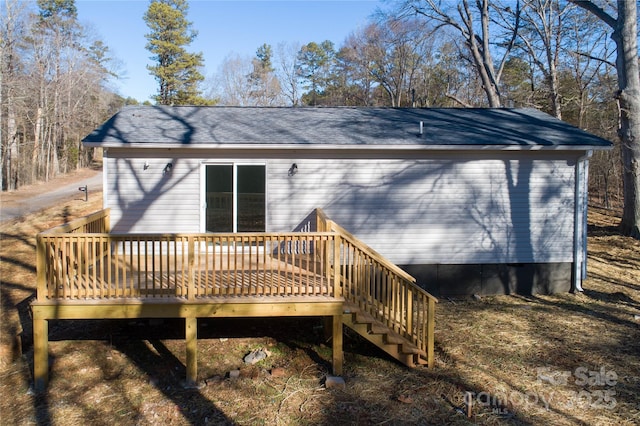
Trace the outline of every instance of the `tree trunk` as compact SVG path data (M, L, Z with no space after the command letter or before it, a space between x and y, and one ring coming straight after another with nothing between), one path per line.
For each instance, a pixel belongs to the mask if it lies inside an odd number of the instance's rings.
M481 29L480 35L475 32L474 16L469 5L469 0L462 0L461 4L454 6L457 2L430 0L423 0L423 2L413 1L408 1L408 10L416 14L420 14L445 26L451 27L461 35L471 55L471 61L482 83L482 89L486 95L489 106L493 108L502 107L499 84L504 67L516 40L519 29L521 15L520 0L516 1L514 5L513 22L498 22L504 19L505 14L501 12L491 15L491 10L496 11L501 8L494 7L490 9L491 0L475 0L475 7L478 11ZM491 47L491 42L496 42L491 36L491 30L502 26L509 29L509 38L501 44L498 49L504 52L497 68L494 64L492 53L495 54L495 49ZM456 14L449 14L441 9L441 5L449 5L456 10Z
M4 43L0 43L0 106L0 191L4 191L3 171L3 149L4 145L3 134L3 128L4 124L2 119L3 94L3 80L4 70L2 65L4 65Z
M546 59L548 66L548 74L547 76L550 93L549 94L550 102L553 114L557 119L562 119L560 89L557 66L559 57L560 33L558 29L562 27L562 13L560 9L555 9L553 4L549 4L547 12L550 17L546 18L544 8L539 13L542 23L542 30L543 41L545 48ZM554 12L557 19L556 26L554 28Z
M617 0L618 18L614 18L591 1L569 0L573 3L583 8L596 16L613 29L612 38L616 44L616 68L618 80L619 126L618 134L621 141L622 172L624 200L623 215L620 227L624 234L640 240L640 69L638 63L637 25L637 2L627 0Z
M619 133L622 143L621 151L623 168L624 200L623 216L621 224L622 232L640 240L640 76L638 62L637 27L637 6L635 1L618 0L618 15L617 26L614 30L613 38L617 47L617 69L619 89L618 99L620 106L620 126Z
M12 103L8 103L7 108L7 137L8 146L7 159L7 189L11 190L13 189L17 189L18 185L18 171L19 159L17 131L15 112Z
M38 107L36 112L36 116L34 134L34 146L32 154L32 182L36 182L39 177L38 171L40 168L41 159L40 152L41 149L40 144L40 140L42 131L41 127L42 119L42 108Z
M487 97L490 108L497 108L501 107L501 103L500 96L497 85L497 81L489 44L489 23L488 0L483 0L481 5L479 1L478 4L481 9L482 39L482 47L478 46L477 40L472 29L472 15L466 0L463 2L466 19L466 24L469 29L470 36L466 40L473 57L474 64L479 74L482 83L482 87Z

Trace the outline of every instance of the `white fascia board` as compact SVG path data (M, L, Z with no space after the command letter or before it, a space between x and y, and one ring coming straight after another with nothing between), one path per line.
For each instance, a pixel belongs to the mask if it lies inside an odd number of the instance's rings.
M178 143L174 144L160 143L109 143L105 144L91 142L83 144L87 147L122 148L169 149L209 150L213 149L224 150L303 150L318 151L326 150L351 151L577 151L600 150L611 150L613 146L571 145L345 145L323 144L184 144Z

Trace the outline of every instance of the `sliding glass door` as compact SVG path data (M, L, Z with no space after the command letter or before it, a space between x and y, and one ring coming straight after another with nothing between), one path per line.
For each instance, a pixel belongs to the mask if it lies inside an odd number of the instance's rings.
M265 190L266 186L265 179L265 165L260 165L220 164L222 165L206 165L205 190L205 232L264 232L266 228L265 213Z

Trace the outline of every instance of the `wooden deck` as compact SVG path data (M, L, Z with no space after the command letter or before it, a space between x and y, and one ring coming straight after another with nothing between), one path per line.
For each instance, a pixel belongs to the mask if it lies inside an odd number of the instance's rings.
M315 232L296 233L121 235L109 233L109 211L105 211L37 235L37 298L32 305L34 328L34 373L36 390L44 390L48 379L48 319L144 318L184 318L187 347L187 384L197 381L196 336L197 318L220 317L253 317L310 316L325 317L333 342L333 373L339 375L343 366L342 343L343 323L366 335L375 345L378 340L371 338L370 319L387 329L379 345L390 354L408 365L433 362L433 331L435 298L414 285L412 278L319 213ZM399 338L403 340L402 344L388 343ZM363 314L367 319L363 326Z

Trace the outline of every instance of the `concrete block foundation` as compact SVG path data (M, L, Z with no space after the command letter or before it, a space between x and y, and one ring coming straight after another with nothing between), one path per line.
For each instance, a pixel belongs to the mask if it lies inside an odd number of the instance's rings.
M551 263L531 264L488 264L454 265L434 264L426 265L405 265L400 267L416 278L418 285L436 296L454 296L517 294L521 295L548 294L567 292L571 291L572 275L572 263Z

